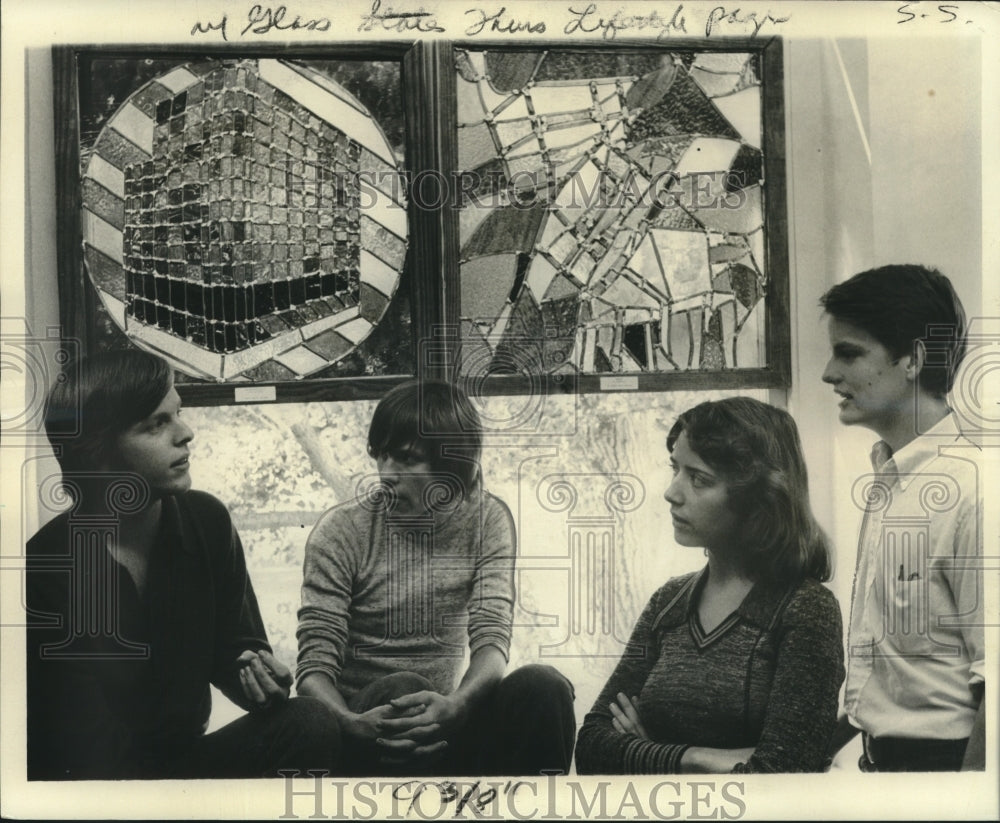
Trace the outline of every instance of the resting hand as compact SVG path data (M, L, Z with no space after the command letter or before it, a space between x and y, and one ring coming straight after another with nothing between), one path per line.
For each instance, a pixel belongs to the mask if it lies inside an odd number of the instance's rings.
M241 688L252 709L263 709L275 703L283 702L288 698L293 681L293 677L289 669L265 649L258 652L247 650L240 654L237 660Z
M631 700L623 693L619 692L617 696L617 703L611 703L609 707L612 714L612 723L617 732L624 734L633 734L643 739L650 740L642 724L634 704L638 698Z
M389 763L401 763L416 759L425 759L441 755L448 745L447 739L455 730L463 713L462 706L457 698L430 691L420 691L394 699L389 704L396 713L394 717L386 719L381 723L382 734L377 742L384 753L381 761Z
M387 719L399 717L399 713L388 704L384 704L375 707L363 713L348 713L342 719L342 727L345 734L358 740L377 741L384 733L383 724Z

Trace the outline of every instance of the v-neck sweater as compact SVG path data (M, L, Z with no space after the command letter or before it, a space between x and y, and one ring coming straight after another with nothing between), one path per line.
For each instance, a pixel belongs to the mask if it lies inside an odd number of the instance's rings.
M829 764L827 748L836 723L839 690L844 678L841 612L832 592L810 579L788 586L757 582L738 608L710 632L703 631L697 616L698 598L706 569L670 580L655 593L640 616L623 656L582 725L576 748L576 766L579 773L679 773L681 757L687 747L735 748L756 747L752 756L733 771L743 772L821 771ZM620 691L633 700L649 740L615 731L609 707Z

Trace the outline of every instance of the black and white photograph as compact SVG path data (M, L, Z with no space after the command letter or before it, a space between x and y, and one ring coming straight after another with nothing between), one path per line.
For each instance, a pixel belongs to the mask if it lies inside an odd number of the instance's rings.
M1000 645L1000 436L1000 2L776 2L307 0L274 4L225 0L6 0L2 33L0 434L0 814L9 819L974 820L1000 817L1000 717L994 682Z

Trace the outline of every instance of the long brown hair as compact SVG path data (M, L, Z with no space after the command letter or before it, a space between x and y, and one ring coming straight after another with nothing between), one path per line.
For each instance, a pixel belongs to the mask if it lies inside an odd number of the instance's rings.
M790 582L808 577L824 582L831 577L831 559L828 539L815 519L809 503L807 471L795 422L786 411L748 397L735 397L700 404L681 414L668 435L667 446L671 451L681 433L686 433L691 449L727 482L729 498L735 512L745 525L741 536L746 546L748 571L779 581Z

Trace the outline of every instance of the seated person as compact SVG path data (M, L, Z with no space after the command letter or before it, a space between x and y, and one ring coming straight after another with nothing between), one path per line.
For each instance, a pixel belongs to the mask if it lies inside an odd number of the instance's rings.
M836 722L838 693L844 674L840 610L831 592L819 584L830 576L830 560L825 537L809 508L806 472L796 426L788 413L750 398L739 397L700 404L679 416L668 437L673 479L664 495L671 508L675 539L680 545L704 547L709 562L702 570L669 580L653 596L639 618L626 651L581 727L576 750L577 773L703 773L821 771L828 766L827 747Z
M336 718L318 700L288 697L292 679L289 669L273 657L246 568L242 546L224 504L207 494L190 490L189 445L194 433L180 417L181 404L168 363L149 353L133 350L95 356L70 365L48 394L45 421L73 507L44 526L27 544L27 735L29 780L215 777L277 777L279 769L332 769L338 733ZM205 735L211 709L210 683L249 713L218 730Z
M444 382L413 380L394 388L377 404L368 433L368 453L375 459L381 483L378 492L330 509L321 518L307 540L298 634L298 692L319 698L340 717L343 772L348 774L537 775L544 770L569 771L575 732L572 684L552 667L536 665L521 667L504 678L512 627L516 527L506 505L483 488L479 465L483 434L479 416L461 389Z

